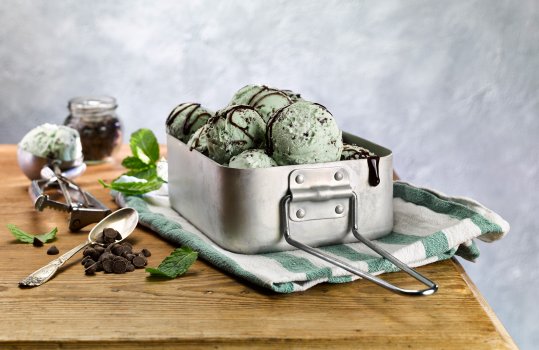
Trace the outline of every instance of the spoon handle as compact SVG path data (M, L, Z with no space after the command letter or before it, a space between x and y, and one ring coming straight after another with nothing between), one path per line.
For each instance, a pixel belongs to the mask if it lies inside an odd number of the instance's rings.
M89 245L89 242L84 242L60 256L34 272L19 282L20 286L32 287L41 285L50 279L65 262L82 249Z

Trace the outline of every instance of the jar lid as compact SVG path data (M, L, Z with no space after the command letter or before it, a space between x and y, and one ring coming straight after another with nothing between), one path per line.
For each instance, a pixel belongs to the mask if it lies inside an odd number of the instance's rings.
M93 113L97 113L117 108L116 98L108 96L79 96L69 100L68 105L69 110L73 112Z

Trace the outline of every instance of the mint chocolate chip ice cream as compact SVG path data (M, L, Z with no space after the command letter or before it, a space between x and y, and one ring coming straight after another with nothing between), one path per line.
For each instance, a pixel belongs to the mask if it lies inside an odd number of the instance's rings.
M300 94L296 94L288 90L284 91L278 89L270 88L266 86L248 85L238 91L231 101L231 105L236 104L243 104L251 106L261 115L265 122L269 120L273 113L280 109L293 103L294 101L290 96L297 96L298 99ZM288 92L291 95L287 95Z
M242 152L238 155L231 158L229 165L230 168L248 169L249 168L266 168L270 167L277 166L277 164L272 158L267 155L263 149L253 149Z
M167 132L185 143L187 143L193 133L203 126L214 113L196 103L182 103L173 109L166 120Z
M194 149L206 155L208 155L207 135L208 128L209 126L210 125L206 124L200 128L192 135L187 144L190 148L191 150Z
M82 159L82 147L79 134L77 130L66 126L50 124L46 123L31 130L25 135L19 144L19 148L39 157L69 162Z
M265 129L266 125L261 116L255 111L253 107L244 105L234 105L219 111L208 122L207 141L209 157L221 164L227 164L232 157L246 150L261 147L264 143Z
M229 105L242 104L249 105L249 101L252 100L255 95L265 92L270 91L278 91L282 93L288 97L292 102L296 102L302 100L301 95L290 90L285 90L274 88L269 87L265 85L246 85L235 93Z
M267 125L266 138L266 149L268 154L280 165L305 164L338 161L340 159L343 146L342 141L342 134L330 112L322 105L305 101L299 101L281 109L272 116Z
M365 159L369 157L375 156L375 154L369 150L360 146L353 144L345 144L347 143L343 144L343 150L341 156L341 160L346 160Z

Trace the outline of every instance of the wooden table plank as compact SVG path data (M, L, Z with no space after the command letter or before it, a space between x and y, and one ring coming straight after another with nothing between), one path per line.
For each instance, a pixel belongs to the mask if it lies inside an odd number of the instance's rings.
M342 348L356 347L377 348L496 349L516 348L514 342L456 260L440 262L419 268L420 272L435 279L440 285L439 292L430 297L413 298L396 295L368 282L362 281L337 285L323 284L304 292L287 295L276 294L239 280L202 261L197 261L183 277L169 281L153 280L142 270L120 275L99 273L92 277L85 276L78 255L54 278L39 288L19 289L16 283L29 273L51 260L45 249L16 242L5 227L6 223L13 223L28 231L44 232L58 225L58 238L55 243L62 253L84 240L86 232L68 233L66 214L53 211L35 212L27 193L28 181L17 167L14 145L1 145L0 150L0 166L3 170L0 239L0 348L77 348L86 349L109 346L119 349L156 348L162 349L175 348L181 345L191 348L205 348L211 345L220 348ZM91 167L76 181L110 207L116 207L107 191L97 183L98 177L109 181L122 172L121 166L116 162ZM148 264L157 265L174 248L151 231L139 227L129 239L137 248L147 247L153 252ZM411 285L410 279L404 273L392 273L383 277L393 283Z

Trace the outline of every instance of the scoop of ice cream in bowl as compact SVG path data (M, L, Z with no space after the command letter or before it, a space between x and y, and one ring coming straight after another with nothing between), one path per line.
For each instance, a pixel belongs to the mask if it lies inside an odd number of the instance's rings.
M67 126L51 124L46 123L31 130L25 135L18 145L18 151L17 153L19 166L24 174L31 180L34 180L42 178L41 172L44 167L48 166L52 167L56 166L69 177L75 177L81 174L86 168L83 160L82 147L78 131Z

